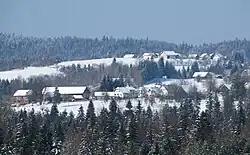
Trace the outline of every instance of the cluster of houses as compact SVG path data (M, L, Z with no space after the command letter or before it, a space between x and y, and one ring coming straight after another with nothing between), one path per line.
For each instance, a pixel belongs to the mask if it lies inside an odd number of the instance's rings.
M68 101L87 100L91 98L95 99L116 98L124 99L125 98L135 98L149 96L156 96L163 95L173 99L178 98L185 97L188 92L180 85L172 84L164 85L161 84L150 87L144 86L145 87L135 88L130 86L122 87L116 87L113 91L107 92L95 91L85 86L74 86L68 87L70 86L54 87L45 87L42 91L42 95L43 101L52 101L55 89L57 88L60 94L63 101ZM174 60L175 64L182 66L187 65L182 63L184 59L190 60L191 59L196 61L211 60L217 61L221 59L226 59L223 55L217 53L207 54L209 53L183 55L174 51L164 51L159 53L144 53L138 57L134 54L128 54L124 55L124 58L136 58L142 60L155 59L162 58L170 60ZM33 91L28 89L26 90L18 90L14 93L13 98L13 103L25 104L30 103L31 99L32 101ZM208 72L195 72L192 77L198 81L215 78L223 78ZM230 87L224 86L223 85L222 90ZM188 66L190 65L188 61Z
M107 92L103 91L95 91L86 86L73 86L47 87L43 88L41 94L44 101L52 102L52 99L54 95L55 90L57 89L61 96L62 101L73 101L93 99L107 99L111 98L124 99L150 97L154 97L165 96L171 99L179 99L188 96L188 90L183 87L184 84L164 84L158 83L160 84L148 85L143 87L135 88L131 86L119 87L115 88L114 91ZM33 94L32 90L27 89L25 90L18 90L14 93L13 98L13 103L22 104L27 104L31 102ZM193 80L200 81L205 81L211 79L216 78L214 74L209 72L195 72L193 75ZM221 89L230 88L225 85Z
M198 53L192 53L188 55L184 55L176 52L174 51L163 51L159 53L144 53L141 55L130 54L126 54L122 57L125 58L138 58L144 60L149 60L157 58L161 58L161 57L165 59L187 59L204 60L210 60L217 61L221 59L226 59L226 57L219 53L202 53L196 54Z

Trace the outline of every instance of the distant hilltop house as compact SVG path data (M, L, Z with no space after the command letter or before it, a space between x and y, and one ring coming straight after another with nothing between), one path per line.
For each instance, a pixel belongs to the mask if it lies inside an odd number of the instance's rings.
M209 72L196 72L193 74L193 78L195 78L199 81L200 80L212 79L214 75L213 73Z
M197 54L189 54L188 57L190 59L197 59L195 60L199 59L199 55Z
M12 99L13 103L16 103L20 105L28 104L30 102L30 98L33 94L33 91L29 89L24 89L26 90L18 90L13 94L13 98Z
M163 57L165 59L178 59L182 56L180 54L175 52L176 51L163 51L160 56L161 57Z
M218 87L218 92L222 94L227 93L231 90L231 85L229 84L223 84Z
M207 53L202 53L199 57L200 60L206 60L210 59L210 55Z
M56 89L57 88L61 96L62 100L67 101L71 101L80 100L89 99L91 93L88 87L84 86L63 86L59 87L47 87L43 88L42 93L44 95L44 99L47 100L50 98L52 98L54 96L54 92Z
M122 57L125 58L135 58L136 57L135 54L126 54Z
M140 57L145 60L150 60L158 56L154 53L142 53L144 54Z

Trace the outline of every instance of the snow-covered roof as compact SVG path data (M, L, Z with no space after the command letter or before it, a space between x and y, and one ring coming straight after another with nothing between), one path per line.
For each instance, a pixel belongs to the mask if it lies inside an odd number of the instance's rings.
M174 52L176 51L163 51L161 55L162 56L167 56L165 55L170 56L179 56L181 54Z
M191 58L195 58L199 55L197 54L189 54L188 57Z
M213 59L214 61L218 61L220 59L224 57L224 56L218 53L214 55Z
M199 77L203 77L208 76L206 75L210 72L196 72L193 74L193 78Z
M83 99L83 96L81 95L73 95L73 98L76 99Z
M126 54L122 57L125 58L132 58L136 55L132 54Z
M59 93L64 95L77 94L83 94L87 88L86 86L66 86L64 87L57 87L59 91ZM42 92L43 94L50 93L54 93L56 87L46 87L44 88L43 88Z
M31 95L33 91L31 90L17 90L14 94L13 96L16 97L22 97L26 96Z
M152 53L143 53L143 56L152 56L154 54Z
M131 91L135 91L136 89L132 87L126 86L128 87L118 87L117 86L116 91L121 91L123 93L127 94L131 92Z
M202 53L200 56L200 58L204 58L209 56L208 53Z

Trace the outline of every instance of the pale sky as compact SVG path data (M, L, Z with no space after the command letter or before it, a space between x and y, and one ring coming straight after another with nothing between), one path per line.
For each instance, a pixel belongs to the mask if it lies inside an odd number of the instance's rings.
M122 0L33 0L0 0L0 32L9 32L19 34L26 36L68 36L91 37L112 36L116 38L127 37L142 38L146 38L171 42L178 43L184 42L198 44L205 42L216 42L226 40L231 40L237 37L241 39L245 38L250 39L250 0Z

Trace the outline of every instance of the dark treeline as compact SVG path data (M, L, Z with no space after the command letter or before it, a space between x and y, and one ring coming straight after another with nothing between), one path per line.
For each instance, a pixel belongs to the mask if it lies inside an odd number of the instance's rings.
M246 40L241 40L237 39L232 41L226 41L214 44L204 44L195 46L184 43L178 45L162 41L158 41L145 39L135 39L129 38L121 39L117 39L110 37L105 37L92 39L90 38L68 37L42 38L18 36L13 34L0 33L0 70L9 70L15 68L20 68L28 66L42 66L56 63L62 61L68 60L83 59L88 59L108 57L117 57L122 56L127 53L134 53L138 55L144 52L159 52L165 50L174 50L178 52L186 54L189 52L218 52L228 56L235 56L236 51L242 51L239 53L243 53L247 58L250 58L250 42Z
M111 101L108 109L103 108L98 116L92 101L90 101L86 113L81 106L77 115L65 112L59 113L56 104L53 105L50 111L45 111L42 113L35 114L34 111L29 112L25 111L15 112L8 109L1 109L5 119L1 122L0 138L1 154L6 155L55 155L84 155L107 154L150 155L171 154L175 155L212 154L240 154L249 153L250 149L249 132L249 103L245 104L246 108L241 100L238 102L237 107L233 104L233 96L224 101L224 106L222 109L218 100L217 94L213 93L209 93L207 97L207 110L201 112L199 107L200 100L185 99L181 102L180 107L170 107L166 104L162 110L154 113L150 107L143 109L139 101L137 106L134 108L129 100L124 111L120 111L115 100Z

